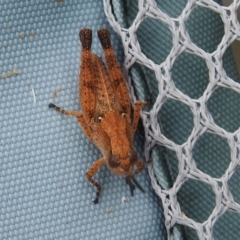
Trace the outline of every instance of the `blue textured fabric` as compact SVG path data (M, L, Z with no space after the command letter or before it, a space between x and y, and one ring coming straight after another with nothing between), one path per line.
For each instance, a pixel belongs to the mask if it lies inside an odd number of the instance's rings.
M95 30L105 27L110 28L112 42L120 62L123 61L122 45L117 35L113 32L108 24L104 14L102 2L98 0L65 0L60 4L55 0L19 1L21 0L8 1L0 0L0 8L1 12L0 21L0 74L9 72L16 68L21 73L8 78L0 79L0 126L1 130L0 147L0 238L5 240L54 239L74 240L79 239L165 239L164 219L161 213L160 201L152 189L147 171L144 171L136 178L145 190L145 195L136 189L133 199L128 188L123 179L110 173L105 166L96 174L96 178L102 185L102 192L99 204L95 206L91 201L95 195L95 189L85 180L85 173L94 161L101 157L97 148L87 140L75 118L64 116L48 108L48 104L52 102L66 109L79 110L78 89L78 77L81 46L79 40L79 30L84 27L93 28L93 51L99 55L104 56ZM136 138L136 147L139 155L143 160L143 140L139 132ZM58 93L56 98L52 98L52 94L59 86L65 89ZM36 105L33 99L32 88L34 88L36 97ZM122 197L126 198L126 202L122 204Z
M172 69L172 78L177 88L190 97L196 99L200 97L207 86L209 80L208 69L204 60L194 55L187 53L182 53L176 60ZM185 24L192 41L207 52L213 52L221 40L224 34L224 27L220 15L208 9L201 7L197 7L190 15ZM221 177L224 173L230 162L230 150L226 140L216 135L205 133L197 142L193 150L193 156L200 170L214 177ZM147 18L140 25L136 33L142 51L145 55L156 63L162 63L168 55L172 47L172 34L166 25L159 20ZM210 186L199 181L188 180L182 187L178 193L178 200L182 210L186 215L199 222L204 222L211 213L215 205L215 198ZM193 117L190 109L185 105L174 100L168 100L163 106L159 113L159 120L163 134L170 139L179 144L184 143L187 139L193 127ZM207 106L216 123L228 131L232 132L239 128L240 118L240 94L229 89L219 88L208 101ZM178 173L178 162L175 152L163 147L155 146L152 151L152 157L154 166L154 170L159 183L163 189L169 189L173 185ZM158 94L157 82L154 73L146 67L134 64L130 71L138 97L147 100L150 107L155 101ZM213 229L214 236L216 240L235 239L240 239L240 234L239 228L240 220L239 214L227 212L217 222ZM130 27L138 12L138 8L137 1L130 1L124 0L121 6L113 0L114 11L117 21L124 27ZM162 11L175 18L179 16L186 5L187 0L173 1L175 0L166 1L156 0L157 5ZM236 81L240 82L240 80L230 46L223 55L223 65L227 75ZM174 239L188 239L193 240L198 239L196 231L186 227L177 226L174 230ZM229 186L234 196L235 201L240 203L239 178L239 171L237 171L229 182ZM221 5L221 1L216 0L217 3Z

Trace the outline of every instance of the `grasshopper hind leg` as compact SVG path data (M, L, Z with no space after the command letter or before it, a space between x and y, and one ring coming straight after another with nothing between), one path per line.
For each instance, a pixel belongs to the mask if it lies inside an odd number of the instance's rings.
M84 28L80 30L79 34L80 40L82 44L82 49L86 50L90 50L91 49L92 39L92 30L87 28Z

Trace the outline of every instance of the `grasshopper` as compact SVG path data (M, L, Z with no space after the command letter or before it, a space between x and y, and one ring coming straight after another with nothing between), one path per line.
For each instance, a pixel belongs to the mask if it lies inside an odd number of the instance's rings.
M79 32L80 40L82 45L80 73L79 80L79 95L82 112L65 110L51 103L49 104L49 108L53 108L63 114L76 117L82 128L85 134L101 151L103 157L94 162L86 173L86 177L89 182L96 187L96 195L94 203L98 203L101 190L101 185L92 178L100 167L104 164L115 174L126 178L126 182L130 187L132 197L135 186L144 191L134 178L134 176L142 171L144 167L143 161L139 160L133 146L133 139L137 126L139 120L140 112L145 103L140 101L136 102L132 113L129 95L125 79L123 74L119 66L111 45L109 30L105 29L100 29L97 33L103 49L108 70L106 68L101 58L91 52L92 36L92 30L85 28Z

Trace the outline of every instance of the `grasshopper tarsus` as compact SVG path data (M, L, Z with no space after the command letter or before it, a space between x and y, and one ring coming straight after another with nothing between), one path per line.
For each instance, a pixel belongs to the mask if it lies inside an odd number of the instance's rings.
M51 102L48 106L50 107L48 108L56 108L56 105L52 103Z
M98 204L99 198L97 197L92 201L94 204Z
M54 109L62 113L63 113L66 111L64 110L52 103L50 103L49 105L49 109L50 108Z
M99 200L101 190L101 186L98 184L96 195L95 199L93 201L94 204L97 204Z

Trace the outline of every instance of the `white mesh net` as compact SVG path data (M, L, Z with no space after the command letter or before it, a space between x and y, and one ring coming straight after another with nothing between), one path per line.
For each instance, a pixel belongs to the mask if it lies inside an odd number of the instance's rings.
M199 239L213 239L213 227L217 220L228 210L240 213L240 205L234 201L233 197L229 189L228 182L238 167L240 162L239 150L240 128L232 133L217 125L208 110L206 103L217 88L224 88L231 89L240 94L240 84L228 77L223 67L222 56L226 50L234 40L240 40L240 28L236 12L240 5L240 1L234 1L230 6L226 7L221 6L213 1L207 0L189 0L184 9L178 18L172 18L160 10L154 0L139 0L138 4L139 10L137 15L131 26L127 29L122 28L113 15L110 0L105 0L104 3L105 12L111 25L116 32L121 36L124 48L125 56L125 66L127 70L136 62L154 71L158 84L158 96L151 110L142 112L142 118L145 131L146 143L145 155L148 160L152 147L157 144L163 146L175 152L178 159L178 167L179 173L173 186L168 190L163 190L156 180L152 166L149 164L149 171L153 187L161 199L163 206L165 218L165 223L168 235L168 239L172 239L172 229L175 224L185 225L196 230ZM192 99L176 88L174 83L171 78L171 70L175 61L182 52L187 52L196 55L205 60L209 71L209 82L201 97L197 99ZM193 148L196 142L205 132L209 132L226 139L231 150L231 161L222 177L220 178L214 178L198 169L192 154ZM208 53L193 43L185 27L185 23L193 9L198 6L210 9L220 15L224 24L224 36L214 52ZM207 220L201 223L195 221L181 212L180 204L177 199L177 193L187 179L194 179L204 182L212 187L215 197L215 206ZM168 26L173 36L173 46L167 58L160 65L155 63L141 52L141 48L136 33L139 26L146 17L160 20ZM194 126L186 142L180 145L172 141L165 137L160 128L157 115L167 99L173 99L181 102L186 105L192 110ZM130 87L132 95L134 99L134 89Z

